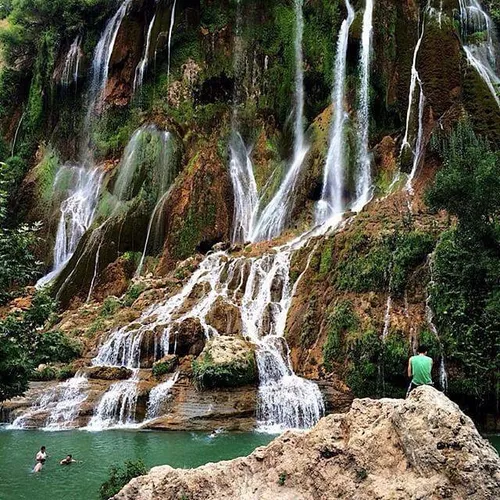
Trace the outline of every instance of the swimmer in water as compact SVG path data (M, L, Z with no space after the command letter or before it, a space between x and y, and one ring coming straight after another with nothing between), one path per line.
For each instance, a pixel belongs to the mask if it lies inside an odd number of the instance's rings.
M60 461L60 465L69 465L73 463L74 463L78 462L72 458L72 455L67 455L66 458L65 458Z
M36 462L37 462L33 470L36 473L41 471L45 462L47 458L46 447L42 446L36 456Z

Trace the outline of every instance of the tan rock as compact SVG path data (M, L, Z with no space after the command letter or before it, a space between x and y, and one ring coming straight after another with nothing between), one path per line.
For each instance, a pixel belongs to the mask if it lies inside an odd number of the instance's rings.
M489 443L481 437L471 421L445 395L430 387L423 387L414 391L408 400L356 400L348 413L326 417L311 431L304 433L287 432L266 447L258 449L248 457L207 465L191 470L174 469L168 466L155 467L146 475L132 480L114 499L119 500L132 499L136 500L177 499L180 494L191 500L229 499L250 500L292 499L296 500L348 498L359 499L432 499L445 498L456 499L471 498L488 500L497 498L500 490L500 459Z

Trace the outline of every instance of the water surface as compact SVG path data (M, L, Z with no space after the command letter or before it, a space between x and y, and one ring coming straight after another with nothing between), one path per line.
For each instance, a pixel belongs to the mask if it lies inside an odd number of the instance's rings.
M30 431L0 429L0 500L94 500L99 498L98 493L100 485L107 479L110 465L121 464L126 460L142 459L147 467L166 464L176 467L189 468L212 462L229 459L250 454L257 447L266 444L274 437L263 433L222 433L212 437L205 433L128 431L108 431L95 433L79 430L59 432ZM32 469L35 463L35 454L42 445L46 446L49 457L41 473L33 474ZM61 467L58 462L68 454L72 454L75 459L83 462Z

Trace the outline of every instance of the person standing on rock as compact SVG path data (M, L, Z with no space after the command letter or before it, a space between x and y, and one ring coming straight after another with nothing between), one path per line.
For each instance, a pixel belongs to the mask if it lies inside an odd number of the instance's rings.
M407 392L407 397L411 391L417 387L423 385L434 385L431 376L433 362L432 358L427 356L428 347L422 345L417 349L418 355L410 357L408 364L408 375L411 379L410 385Z

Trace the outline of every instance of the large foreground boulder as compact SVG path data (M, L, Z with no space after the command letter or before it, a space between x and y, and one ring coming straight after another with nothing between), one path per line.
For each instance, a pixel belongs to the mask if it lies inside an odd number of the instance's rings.
M146 500L187 498L191 500L228 499L251 500L300 499L334 499L338 498L379 499L496 499L500 490L500 460L495 450L480 436L473 423L457 406L441 393L429 386L414 390L408 400L370 399L355 400L349 413L331 415L321 420L315 428L306 433L287 432L266 447L258 449L248 457L207 465L191 470L174 469L168 466L155 467L147 475L133 479L114 499Z

